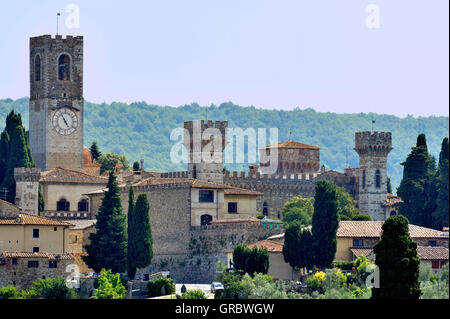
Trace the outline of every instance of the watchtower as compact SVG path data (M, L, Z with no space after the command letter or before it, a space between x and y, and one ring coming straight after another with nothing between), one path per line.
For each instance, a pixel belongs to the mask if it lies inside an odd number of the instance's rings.
M29 125L30 149L36 166L44 170L60 167L78 170L83 169L83 36L67 36L64 40L60 34L54 38L50 35L44 35L30 38L30 84Z
M188 165L188 177L198 179L216 182L223 183L223 152L227 143L227 133L228 121L214 121L209 120L206 122L202 120L184 122L185 134L183 143L187 151L189 160Z
M369 215L374 220L386 220L385 213L382 205L387 199L387 156L392 149L391 144L391 132L370 132L359 132L355 133L355 150L358 154L360 159L359 176L359 213Z

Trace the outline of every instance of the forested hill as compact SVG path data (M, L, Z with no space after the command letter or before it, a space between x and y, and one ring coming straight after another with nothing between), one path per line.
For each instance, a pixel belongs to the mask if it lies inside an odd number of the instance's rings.
M279 140L284 141L289 139L321 147L321 161L327 168L342 171L346 165L346 156L350 167L358 167L358 157L354 149L354 132L371 130L371 120L375 120L374 131L392 131L393 149L388 158L388 171L394 189L398 186L402 176L402 167L400 163L405 160L419 133L425 133L430 152L438 159L442 139L449 134L449 117L411 117L401 118L394 116L369 113L349 114L324 113L316 112L312 109L297 109L290 111L258 109L254 107L243 107L229 103L224 103L219 106L202 107L195 103L178 107L149 105L144 102L137 102L129 105L124 103L96 104L85 102L85 144L88 148L95 139L102 152L113 152L125 155L131 162L144 158L146 169L157 171L182 170L186 167L182 164L173 164L170 160L170 150L176 141L170 141L170 133L174 128L183 127L183 121L201 119L228 120L230 128L278 128ZM0 100L0 130L4 127L6 114L12 109L22 113L24 126L28 128L28 97L16 100L8 99ZM248 164L240 165L227 165L227 169L232 170L246 169Z

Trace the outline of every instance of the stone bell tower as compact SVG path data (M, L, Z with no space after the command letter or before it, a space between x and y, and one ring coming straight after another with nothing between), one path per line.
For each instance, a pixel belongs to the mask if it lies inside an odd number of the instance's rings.
M83 36L69 36L65 38L58 34L54 39L51 35L44 35L30 38L30 85L29 124L30 146L32 156L37 167L43 170L48 170L57 167L62 167L77 170L83 170L83 114L84 110L83 101Z
M374 220L385 220L386 218L384 209L382 205L387 199L387 156L392 149L391 132L370 132L359 132L355 133L355 150L358 154L360 159L359 176L359 213L369 215Z
M227 143L227 131L228 121L210 121L196 120L190 121L184 123L185 134L183 143L187 151L189 160L188 165L188 177L220 183L223 183L223 151Z

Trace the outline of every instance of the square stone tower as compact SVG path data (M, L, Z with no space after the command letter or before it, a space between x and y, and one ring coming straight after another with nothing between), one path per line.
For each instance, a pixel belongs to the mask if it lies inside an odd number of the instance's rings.
M26 168L20 167L22 168L14 168L14 176L16 183L16 190L15 205L22 207L22 212L27 214L38 215L38 191L41 168Z
M355 133L355 150L358 154L360 159L359 176L359 213L369 215L374 220L386 220L384 207L381 205L387 201L387 156L392 149L391 132L366 132L359 132Z
M188 165L188 177L220 183L223 183L223 152L227 143L227 131L228 121L210 121L196 120L192 121L184 122L185 135L183 143L187 151L189 160Z
M53 39L51 35L44 35L30 38L30 92L29 115L29 130L31 154L37 167L43 170L48 170L57 167L62 167L77 170L83 170L83 115L84 111L83 94L83 36L73 37L68 35L64 40L60 34Z

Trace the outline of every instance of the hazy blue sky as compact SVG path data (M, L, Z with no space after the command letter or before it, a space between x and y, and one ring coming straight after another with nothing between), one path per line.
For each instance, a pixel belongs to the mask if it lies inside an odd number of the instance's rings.
M143 101L153 104L177 106L196 102L201 105L218 104L229 101L245 106L252 105L261 108L287 109L312 107L317 110L342 113L373 112L400 115L448 115L449 93L449 4L448 0L391 0L267 1L260 0L118 1L0 1L0 98L29 96L29 37L56 33L56 12L60 12L60 34L84 35L84 98L90 102ZM80 11L80 28L69 29L65 22L69 15L65 7L72 3L76 4ZM366 18L375 12L365 12L368 4L378 5L380 28L366 27Z

